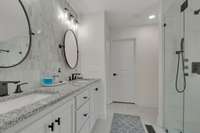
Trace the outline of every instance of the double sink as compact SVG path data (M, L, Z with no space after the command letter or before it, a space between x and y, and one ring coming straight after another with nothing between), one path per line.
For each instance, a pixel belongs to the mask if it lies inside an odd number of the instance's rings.
M0 100L0 115L16 110L24 107L38 102L48 98L54 95L56 93L43 93L35 92L33 93L28 94L24 95L26 94L22 95L24 94L18 94L21 96L17 96L13 98L8 98L8 100L4 100L1 102ZM77 80L75 81L71 81L71 84L75 86L81 86L81 85L89 83L89 80Z

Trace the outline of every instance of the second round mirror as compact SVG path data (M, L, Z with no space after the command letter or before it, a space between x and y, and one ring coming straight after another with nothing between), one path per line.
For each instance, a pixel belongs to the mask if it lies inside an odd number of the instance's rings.
M78 64L78 41L75 33L71 30L67 30L64 36L64 53L65 59L69 67L72 69L76 68Z

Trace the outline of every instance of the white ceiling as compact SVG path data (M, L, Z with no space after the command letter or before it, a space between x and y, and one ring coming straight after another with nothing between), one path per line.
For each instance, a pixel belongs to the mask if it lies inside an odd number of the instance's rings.
M92 13L102 11L106 11L109 24L111 28L132 26L147 24L157 23L159 19L159 10L160 0L70 0L70 2L74 7L79 12L83 14ZM148 20L148 16L152 14L156 14L157 18L153 20Z

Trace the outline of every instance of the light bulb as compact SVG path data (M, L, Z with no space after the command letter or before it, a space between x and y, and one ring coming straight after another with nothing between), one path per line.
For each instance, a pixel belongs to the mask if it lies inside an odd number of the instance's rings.
M151 20L156 18L156 15L150 15L148 18Z

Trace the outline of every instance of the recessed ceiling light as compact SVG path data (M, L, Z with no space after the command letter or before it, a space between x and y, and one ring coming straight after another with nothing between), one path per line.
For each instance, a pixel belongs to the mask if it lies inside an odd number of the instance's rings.
M151 19L155 19L156 17L156 15L151 15L148 17L151 21Z

